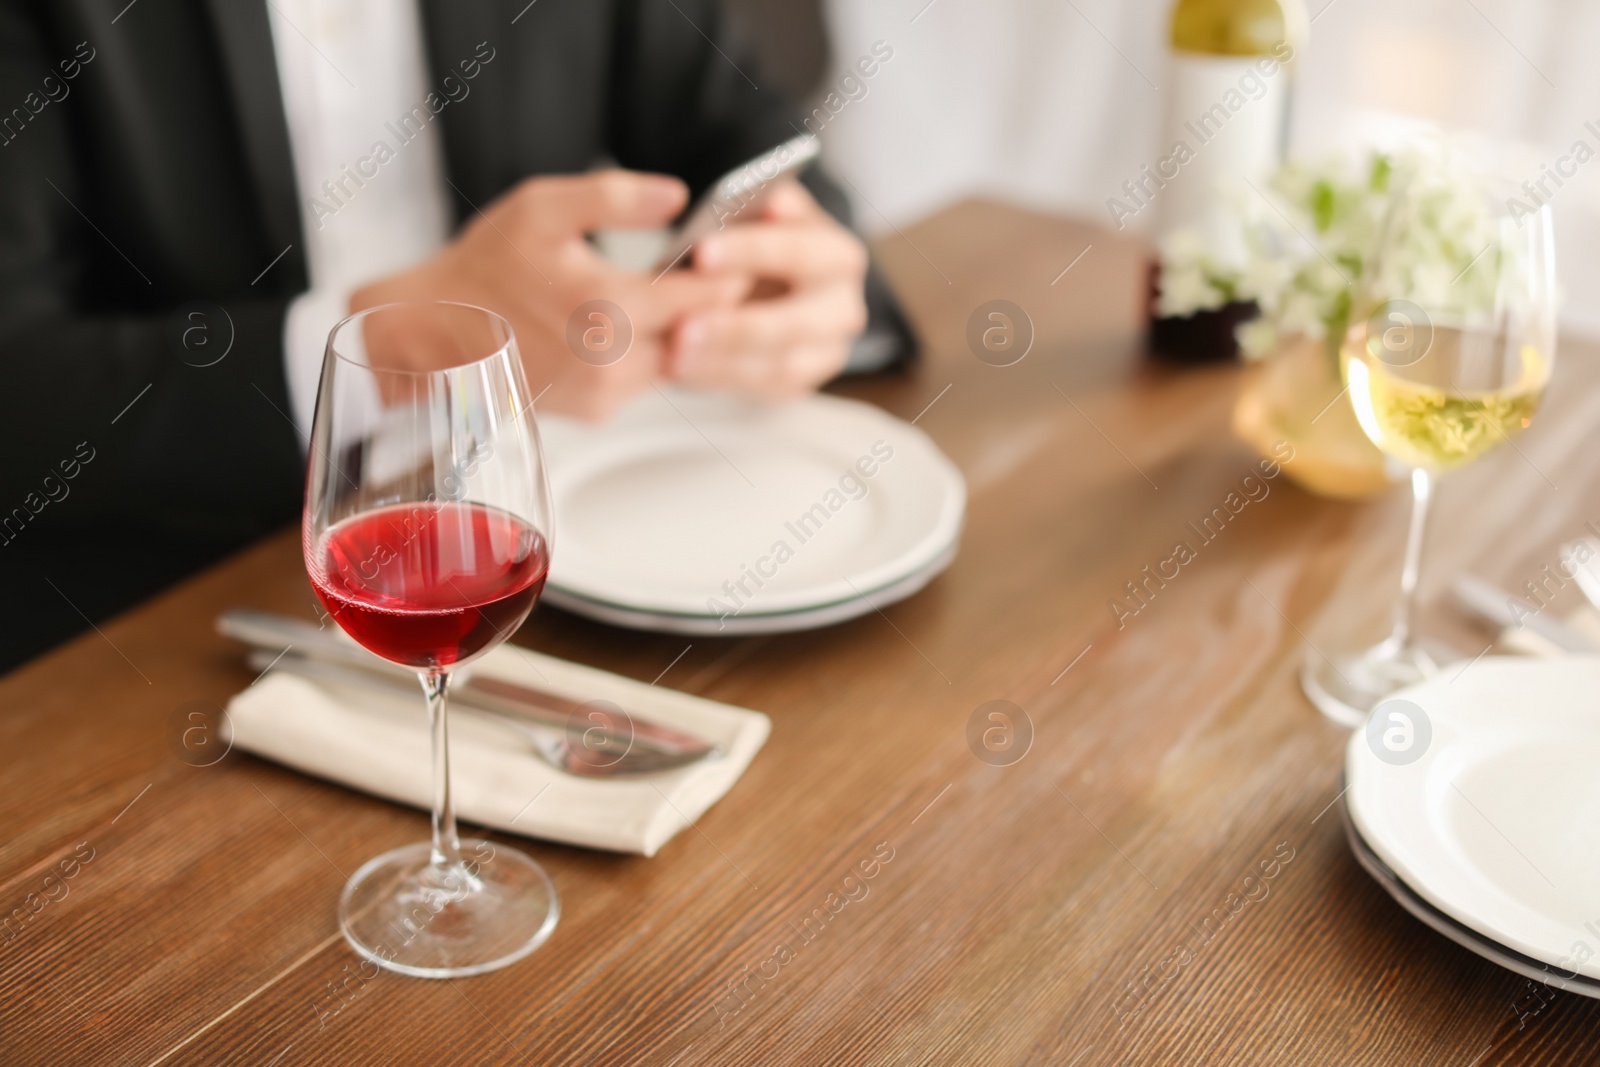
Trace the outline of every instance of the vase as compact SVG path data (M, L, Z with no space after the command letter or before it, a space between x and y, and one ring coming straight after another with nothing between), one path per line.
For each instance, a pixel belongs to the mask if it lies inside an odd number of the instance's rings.
M1246 372L1232 416L1232 430L1264 457L1276 458L1285 443L1293 449L1293 458L1282 465L1289 478L1314 494L1340 499L1360 499L1382 492L1405 474L1372 444L1359 426L1340 374L1337 354L1324 340L1298 335L1284 340L1280 347Z

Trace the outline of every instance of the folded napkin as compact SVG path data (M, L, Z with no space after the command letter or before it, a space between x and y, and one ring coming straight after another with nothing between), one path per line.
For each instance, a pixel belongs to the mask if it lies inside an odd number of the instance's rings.
M611 779L578 778L557 770L539 757L520 733L456 702L450 711L450 750L455 807L462 820L528 836L613 851L651 855L729 790L767 738L771 724L765 715L650 685L513 646L501 646L473 665L471 671L544 690L575 701L609 700L639 718L683 730L718 745L725 755L671 771ZM426 810L432 798L430 741L421 689L409 700L402 694L316 682L271 671L230 701L228 715L235 746L307 773Z

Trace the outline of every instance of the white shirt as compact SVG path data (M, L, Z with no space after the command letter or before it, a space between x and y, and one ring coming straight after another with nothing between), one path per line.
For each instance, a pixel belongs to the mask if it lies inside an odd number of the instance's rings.
M291 146L311 288L290 304L284 331L285 361L293 416L302 433L309 436L326 339L331 328L349 313L349 296L356 287L429 258L445 244L451 228L437 118L423 103L430 91L417 0L271 0L269 18Z

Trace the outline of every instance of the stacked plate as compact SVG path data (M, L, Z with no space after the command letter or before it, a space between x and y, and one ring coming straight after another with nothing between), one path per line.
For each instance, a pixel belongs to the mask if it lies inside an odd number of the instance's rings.
M1560 659L1484 658L1454 678L1442 676L1400 693L1377 708L1367 728L1353 733L1346 754L1346 807L1351 844L1359 860L1400 903L1431 927L1490 960L1559 989L1600 997L1600 774L1595 773L1600 744L1600 657L1575 656Z
M776 408L726 395L657 389L645 394L608 422L597 426L551 415L540 418L556 512L553 563L545 601L612 624L678 633L727 635L796 630L831 624L882 608L921 589L953 560L964 516L966 487L958 471L920 430L869 405L820 394Z

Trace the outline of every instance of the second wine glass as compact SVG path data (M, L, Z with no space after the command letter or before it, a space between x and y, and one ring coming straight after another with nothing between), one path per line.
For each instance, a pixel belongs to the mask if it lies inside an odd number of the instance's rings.
M1391 460L1409 467L1413 500L1391 633L1377 644L1355 653L1330 655L1309 648L1302 675L1303 689L1321 712L1345 726L1357 726L1389 695L1436 672L1439 656L1418 639L1413 622L1429 510L1439 473L1471 462L1527 428L1535 414L1552 370L1556 346L1556 289L1552 224L1549 206L1518 210L1522 190L1501 197L1498 183L1486 182L1467 193L1459 184L1434 181L1395 191L1367 295L1368 318L1350 330L1341 353L1346 385L1361 429Z

